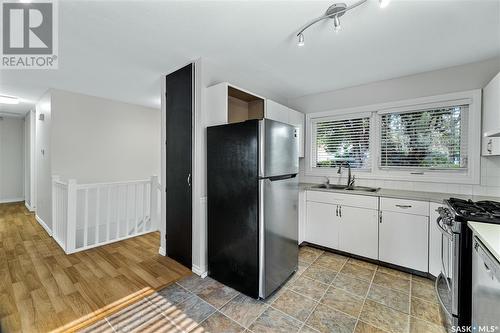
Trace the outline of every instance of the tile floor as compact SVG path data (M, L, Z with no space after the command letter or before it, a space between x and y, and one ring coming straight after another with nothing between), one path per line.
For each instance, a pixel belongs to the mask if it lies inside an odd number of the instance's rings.
M301 247L299 255L299 271L274 295L264 301L254 300L209 278L202 279L194 275L183 279L172 285L86 329L89 332L227 332L339 332L343 333L380 332L444 333L438 304L431 280L309 247Z

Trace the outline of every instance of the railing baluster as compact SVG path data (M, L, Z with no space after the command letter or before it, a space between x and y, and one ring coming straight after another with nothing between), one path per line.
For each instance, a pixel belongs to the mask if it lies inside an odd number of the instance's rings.
M142 215L142 227L141 229L144 233L146 230L146 218L147 212L146 208L147 202L147 183L143 183L142 185L143 189L143 196Z
M108 186L107 189L107 209L106 228L107 232L106 233L106 241L109 241L110 237L110 221L111 203L111 186Z
M125 185L125 209L126 213L125 230L125 238L129 233L129 211L128 200L129 202L128 193L128 185Z
M98 232L100 216L100 187L97 187L96 192L97 190L96 197L96 212L95 231L95 240L94 244L98 244L99 243Z
M84 238L83 247L88 246L88 188L86 188L85 191L84 211L84 230L83 228L84 234Z
M134 205L135 221L134 234L137 234L138 232L138 189L137 191L138 187L136 183L134 186Z

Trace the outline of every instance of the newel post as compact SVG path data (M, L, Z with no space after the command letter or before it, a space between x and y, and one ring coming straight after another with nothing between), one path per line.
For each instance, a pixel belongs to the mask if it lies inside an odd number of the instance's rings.
M158 181L158 176L154 175L152 175L150 181L151 179L151 183L150 190L151 190L150 197L150 214L151 226L156 229L159 226L157 225L158 219L158 190L159 186Z
M65 248L66 253L74 253L76 246L76 215L77 211L76 207L77 203L77 184L75 179L68 179L67 196L67 234Z

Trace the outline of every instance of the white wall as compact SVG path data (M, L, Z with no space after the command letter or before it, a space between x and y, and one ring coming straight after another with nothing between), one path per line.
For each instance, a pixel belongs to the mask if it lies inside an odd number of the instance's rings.
M307 113L347 108L422 97L476 89L484 87L500 69L500 58L494 58L486 61L459 66L381 81L353 87L310 95L288 100L289 106L303 112Z
M42 225L46 225L47 229L52 229L51 214L51 177L58 174L63 180L76 179L78 183L112 182L148 179L153 175L159 175L160 167L160 110L59 90L49 90L36 105L36 214ZM41 112L46 118L42 121L38 119Z
M31 129L32 121L32 115L31 111L26 114L24 118L24 199L27 207L31 207L31 162L32 164L31 157L31 145L32 127Z
M290 100L289 104L298 110L309 113L382 103L468 90L483 88L500 70L500 58L495 58L486 61L404 77L328 92L312 95ZM500 157L481 158L481 183L476 185L448 184L421 182L382 180L357 180L358 185L372 186L410 190L493 196L500 196ZM325 180L321 177L306 176L304 172L306 160L300 159L300 181L317 183ZM332 173L331 177L333 182L338 181L338 176Z
M3 117L0 121L0 202L12 202L24 200L24 119L21 117Z
M160 167L160 110L79 94L57 90L52 90L52 173L60 176L64 179L71 178L76 179L78 183L119 181L148 179L152 174L159 175Z
M35 166L36 192L35 196L36 204L36 215L37 219L40 223L49 233L52 228L51 217L51 194L52 190L51 183L51 122L52 115L51 98L50 92L46 92L36 105L35 130L35 135L36 139L35 146ZM42 114L44 119L40 120Z

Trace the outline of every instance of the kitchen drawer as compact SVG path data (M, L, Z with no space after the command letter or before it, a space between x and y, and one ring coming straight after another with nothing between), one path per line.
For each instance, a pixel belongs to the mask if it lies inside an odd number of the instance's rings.
M387 198L380 198L380 210L385 211L389 211L417 215L425 216L429 216L429 202L403 199Z
M307 201L312 201L316 202L334 204L346 206L357 207L378 210L378 197L361 195L347 194L330 192L318 191L307 191Z

